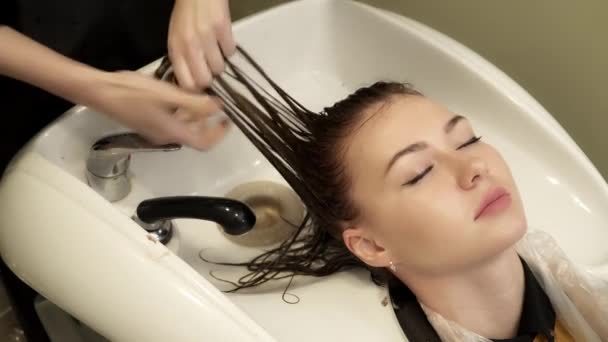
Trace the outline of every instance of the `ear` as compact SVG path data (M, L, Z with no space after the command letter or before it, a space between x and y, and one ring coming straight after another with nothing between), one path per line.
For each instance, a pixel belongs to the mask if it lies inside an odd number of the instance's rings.
M352 253L365 263L374 267L388 267L390 261L390 257L388 252L381 244L377 242L369 232L361 227L349 227L344 229L342 233L343 240L346 246L350 251Z

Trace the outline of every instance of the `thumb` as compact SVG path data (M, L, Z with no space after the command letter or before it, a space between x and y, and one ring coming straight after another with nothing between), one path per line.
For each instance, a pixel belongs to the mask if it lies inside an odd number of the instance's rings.
M157 87L156 92L160 97L163 100L172 107L182 108L190 112L198 114L207 115L221 111L221 104L218 99L207 95L191 93L175 85L160 81L155 81L154 85Z
M165 143L176 143L190 147L199 150L205 150L223 137L227 127L227 123L222 123L219 127L214 130L208 131L202 131L195 129L197 125L190 124L189 122L180 120L173 116L166 117L162 122L158 122L163 131L161 135Z
M182 108L196 115L208 116L208 115L220 112L222 110L222 106L220 101L218 98L207 95L203 95L191 94L186 93L181 100L181 105L178 105L178 107Z

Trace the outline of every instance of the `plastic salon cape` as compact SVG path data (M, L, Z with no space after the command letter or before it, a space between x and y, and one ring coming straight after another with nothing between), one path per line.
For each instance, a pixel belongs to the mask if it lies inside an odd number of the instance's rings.
M569 260L553 238L549 234L540 231L528 232L516 245L517 252L527 263L551 302L558 318L576 341L581 342L608 341L608 279L581 267ZM464 341L468 342L491 341L461 327L457 324L442 317L427 307L421 305L434 329L438 334L442 341Z

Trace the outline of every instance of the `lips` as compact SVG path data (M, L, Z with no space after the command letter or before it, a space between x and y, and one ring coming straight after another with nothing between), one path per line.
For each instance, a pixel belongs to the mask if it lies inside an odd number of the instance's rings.
M492 215L503 211L509 207L511 203L511 197L508 191L502 187L494 188L487 192L480 204L476 212L474 220L477 220L483 217Z

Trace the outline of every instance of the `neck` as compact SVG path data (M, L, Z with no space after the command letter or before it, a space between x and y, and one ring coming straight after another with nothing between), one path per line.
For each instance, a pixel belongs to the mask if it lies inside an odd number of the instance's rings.
M420 302L445 318L456 323L469 330L487 338L498 339L513 338L516 334L523 304L524 292L524 276L522 264L514 249L510 249L491 259L460 272L445 275L411 274L406 276L396 275L408 285Z

